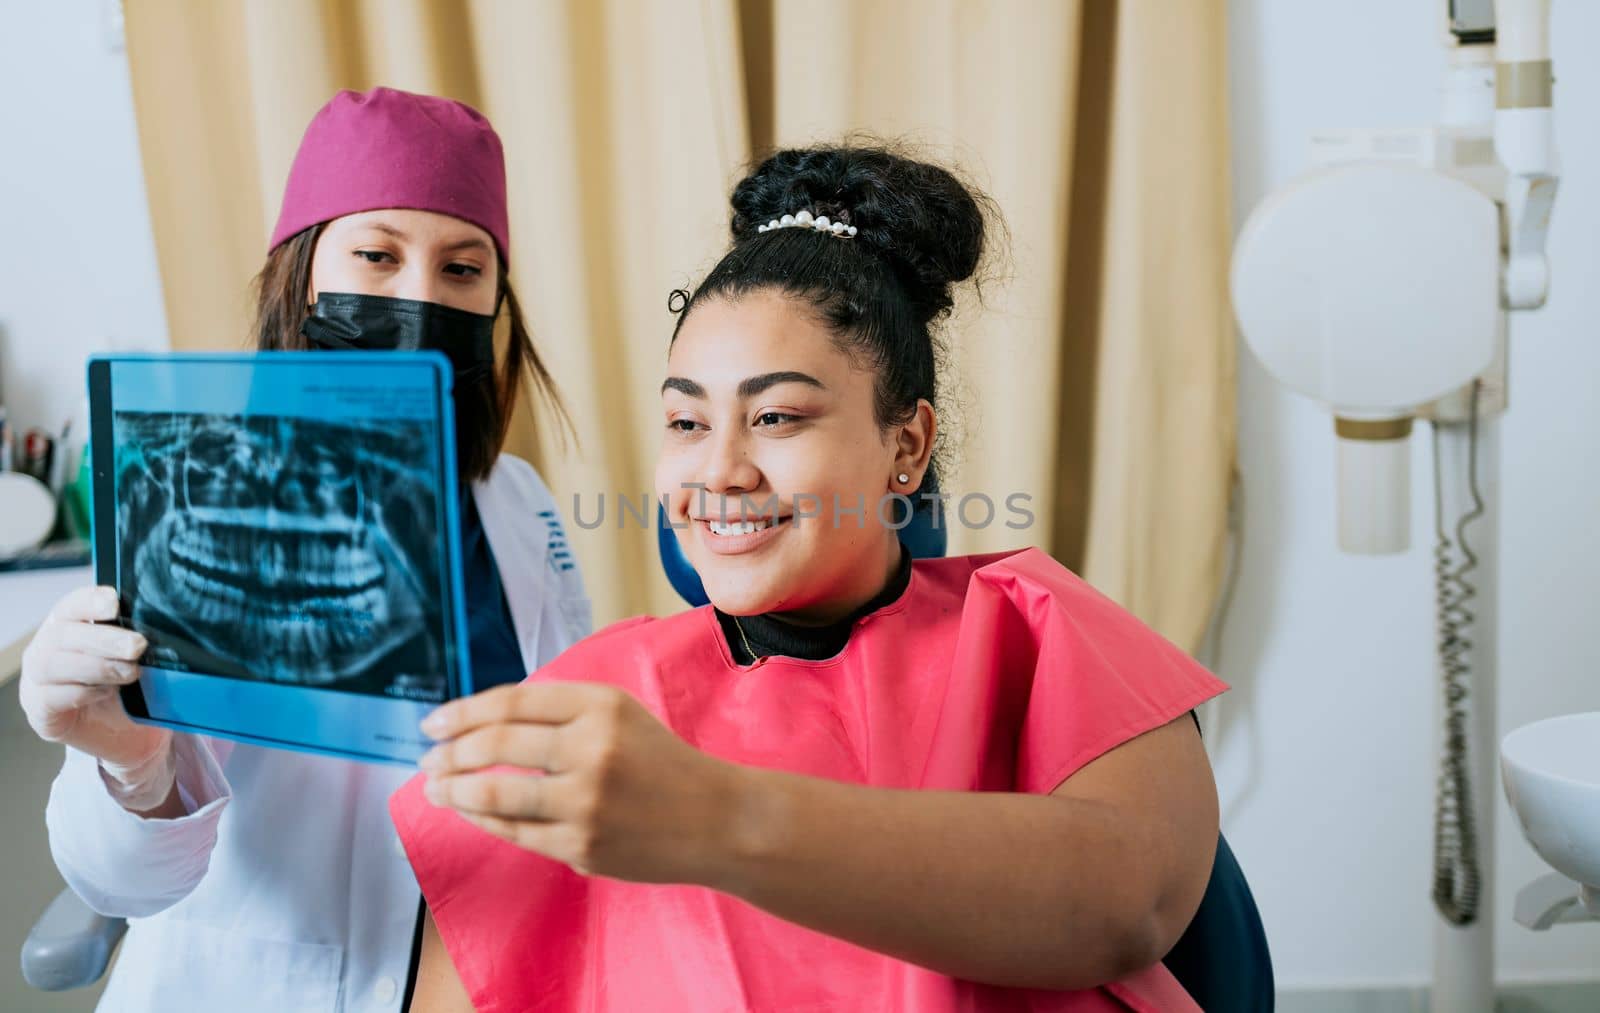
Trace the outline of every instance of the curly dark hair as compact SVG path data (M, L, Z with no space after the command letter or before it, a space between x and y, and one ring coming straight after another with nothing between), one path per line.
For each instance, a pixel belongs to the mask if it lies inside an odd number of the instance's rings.
M946 168L901 154L880 143L782 150L768 157L736 185L731 197L733 246L686 299L678 298L671 307L679 313L674 338L698 302L713 298L735 299L758 290L773 289L812 306L846 352L857 355L875 369L875 416L882 428L902 425L914 416L919 398L940 408L939 368L946 355L934 325L952 310L954 286L974 277L984 257L990 227L999 221L991 200ZM848 240L797 227L760 231L761 225L804 210L857 229ZM941 462L937 453L923 486L936 487Z

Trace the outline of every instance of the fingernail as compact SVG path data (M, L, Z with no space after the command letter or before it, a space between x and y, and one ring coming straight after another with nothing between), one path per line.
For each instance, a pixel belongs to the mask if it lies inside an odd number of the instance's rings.
M431 777L426 779L423 787L423 791L426 799L431 803L437 806L441 803L441 791L436 781Z
M439 749L431 749L418 760L418 764L419 768L426 772L431 772L436 768L439 762Z
M429 714L420 724L422 731L432 737L437 738L449 728L449 715L446 708L441 707Z

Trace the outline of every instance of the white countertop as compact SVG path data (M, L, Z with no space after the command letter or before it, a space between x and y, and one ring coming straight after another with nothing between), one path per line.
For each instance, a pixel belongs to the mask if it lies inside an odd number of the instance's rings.
M55 602L71 589L93 583L92 567L79 567L0 573L0 685L18 675L22 651Z

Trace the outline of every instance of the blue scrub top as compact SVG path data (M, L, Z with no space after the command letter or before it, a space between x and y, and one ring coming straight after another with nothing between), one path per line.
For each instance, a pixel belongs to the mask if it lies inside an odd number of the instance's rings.
M467 489L461 497L462 560L468 627L470 660L474 687L478 690L501 684L520 682L527 676L498 569L483 528L473 495Z
M474 686L479 691L499 684L520 682L526 677L513 623L496 563L484 532L474 497L469 488L462 490L460 519L463 575L467 613L470 661ZM426 903L426 898L420 900L412 947L403 1008L409 1008L419 962Z

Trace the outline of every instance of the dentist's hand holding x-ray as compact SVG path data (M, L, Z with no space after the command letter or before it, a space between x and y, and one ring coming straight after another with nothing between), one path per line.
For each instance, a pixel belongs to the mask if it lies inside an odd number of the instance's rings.
M132 722L120 700L120 687L138 680L139 660L148 644L142 634L110 624L118 617L117 593L110 587L86 587L73 591L58 602L24 653L19 698L31 727L43 740L59 743L96 757L108 791L123 807L134 813L157 815L170 808L176 780L170 730Z

